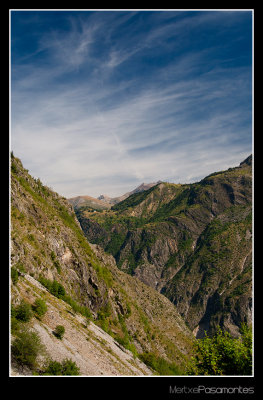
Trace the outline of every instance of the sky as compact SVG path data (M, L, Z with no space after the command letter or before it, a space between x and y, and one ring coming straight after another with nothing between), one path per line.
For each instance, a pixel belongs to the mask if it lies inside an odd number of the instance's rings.
M81 11L65 10L11 10L10 15L11 126L10 131L11 149L33 176L66 198L82 195L98 196L104 193L112 197L121 195L144 183L163 181L175 183L187 183L196 182L211 173L239 165L253 150L253 45L252 41L253 25L253 15L251 10L212 11L200 10L85 10Z

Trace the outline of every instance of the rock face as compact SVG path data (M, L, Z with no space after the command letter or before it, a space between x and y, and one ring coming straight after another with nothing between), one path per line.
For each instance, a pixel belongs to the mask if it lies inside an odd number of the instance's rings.
M77 215L86 237L93 243L97 243L114 256L119 268L137 277L145 283L163 293L174 303L190 327L199 338L206 329L212 333L216 325L224 326L235 335L242 322L251 322L252 297L251 293L252 265L252 156L250 156L237 167L214 173L194 184L182 185L161 183L143 192L133 194L107 211L95 215L80 209Z
M69 355L65 349L70 349L71 357L81 369L81 374L127 375L150 374L155 373L140 362L137 355L149 351L171 363L176 363L183 372L187 361L190 356L194 337L173 304L164 296L142 282L118 269L114 258L97 245L90 245L84 235L72 207L65 198L61 197L35 179L24 169L20 160L12 155L11 177L11 268L18 272L18 282L11 284L12 304L17 305L23 299L32 304L37 297L45 298L48 305L48 311L41 321L33 317L32 328L38 331L47 348L48 354L58 361L64 355ZM43 287L43 280L55 281L64 286L66 298L58 299ZM65 340L55 349L57 343L52 334L53 326L59 322L66 327ZM87 328L83 327L84 321L79 312L84 308L90 312L90 323ZM19 373L14 365L14 374ZM87 342L87 337L92 339Z

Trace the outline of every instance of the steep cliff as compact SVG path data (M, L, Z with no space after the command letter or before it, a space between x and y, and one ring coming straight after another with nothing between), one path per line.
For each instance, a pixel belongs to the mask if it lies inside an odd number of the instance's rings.
M194 338L173 304L164 296L135 278L128 275L118 269L112 256L108 255L98 246L90 245L86 239L77 220L72 207L67 200L43 185L39 179L35 179L24 169L20 160L12 155L11 162L11 266L17 281L11 280L11 300L14 308L23 300L32 305L37 298L44 298L49 308L43 319L33 318L30 323L31 329L39 332L47 348L47 353L59 361L63 354L70 355L80 367L82 374L126 375L158 373L146 367L137 357L148 351L169 364L176 363L181 374L190 355ZM64 342L56 346L52 332L56 324L64 325L66 329ZM57 297L52 289L54 282L63 287L62 295ZM17 370L14 364L14 374L26 372ZM92 339L87 345L87 336ZM92 358L89 362L90 350Z
M137 277L143 282L164 294L174 303L190 327L198 337L202 336L204 329L212 331L217 324L224 326L235 335L242 322L251 322L252 297L251 293L252 279L252 156L250 156L237 167L211 174L198 183L181 185L166 183L161 183L144 192L134 194L116 205L110 210L94 214L80 208L77 213L78 218L87 238L93 243L97 243L114 256L119 268Z

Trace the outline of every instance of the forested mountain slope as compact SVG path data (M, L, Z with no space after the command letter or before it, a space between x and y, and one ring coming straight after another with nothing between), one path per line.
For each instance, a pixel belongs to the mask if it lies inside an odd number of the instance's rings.
M132 195L109 210L95 213L83 208L78 209L76 213L82 228L89 241L101 245L106 251L114 256L119 268L138 278L149 286L164 294L173 302L190 327L198 337L203 335L204 328L213 332L214 327L219 324L234 334L238 334L238 329L242 322L251 322L252 307L252 156L250 156L237 167L213 173L197 183L189 184L160 183L146 191Z

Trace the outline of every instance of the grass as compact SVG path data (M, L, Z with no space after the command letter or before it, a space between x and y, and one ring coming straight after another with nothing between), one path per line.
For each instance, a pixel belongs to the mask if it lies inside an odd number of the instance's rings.
M158 373L158 375L183 375L183 373L180 368L176 363L173 363L169 362L163 358L158 356L151 352L145 352L141 354L139 354L139 356L140 360L144 362L145 364Z

